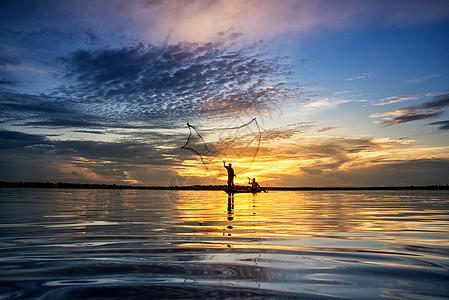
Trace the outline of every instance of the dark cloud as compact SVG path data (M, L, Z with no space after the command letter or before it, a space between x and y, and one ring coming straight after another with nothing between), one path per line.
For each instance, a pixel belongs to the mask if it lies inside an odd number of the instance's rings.
M196 119L235 118L244 114L249 116L272 109L275 105L292 98L297 99L299 87L285 82L289 75L289 71L279 58L267 58L251 51L250 46L236 49L218 42L201 44L189 43L180 43L175 45L149 46L138 45L116 49L89 50L80 50L60 59L66 66L65 72L58 75L75 82L38 95L15 92L10 90L1 92L0 98L1 116L4 120L15 121L25 126L74 127L92 130L109 127L146 127L150 126L164 128Z
M56 127L77 128L100 128L104 126L103 124L79 120L67 119L53 119L55 120L42 121L28 122L24 123L25 126L40 127Z
M48 143L47 139L44 136L40 135L29 134L21 132L16 131L0 130L0 149L17 149L29 146L43 145Z
M276 93L276 83L288 76L289 72L279 59L269 59L253 54L246 48L235 50L221 44L208 43L204 44L181 43L176 45L167 45L158 47L141 45L127 48L89 52L79 50L64 60L68 66L72 77L76 78L78 85L61 89L59 92L80 100L84 104L98 113L105 113L111 118L117 117L121 119L144 120L151 118L161 119L209 117L226 117L244 111L260 111L266 109L280 98L286 99L288 87L282 86L282 93ZM263 89L270 84L271 90Z
M102 161L107 160L114 164L125 163L140 165L171 165L176 159L169 159L164 156L162 152L156 149L155 145L130 141L114 142L79 141L63 141L55 143L56 148L53 152L57 155L75 157L81 157L87 160Z
M19 83L16 79L7 72L8 67L18 65L20 64L19 60L15 57L8 55L0 54L0 88L1 90L2 86L6 87L11 86L17 86ZM0 50L2 48L0 43Z
M435 100L428 102L416 107L416 108L421 109L419 108L428 109L440 109L449 105L449 94L445 94L443 95L437 96L436 95Z
M159 135L155 133L150 137L150 133L146 133L146 138L133 140L125 139L113 142L70 140L61 140L53 139L49 136L34 134L28 134L16 131L0 130L0 167L3 173L4 180L49 180L58 179L58 174L64 176L64 180L88 181L113 182L117 183L129 180L129 172L141 175L140 179L150 183L150 173L160 170L161 173L174 175L173 167L181 164L186 155L182 150L174 146L178 137L167 135ZM30 165L34 171L30 173ZM164 185L166 182L158 182ZM169 178L164 177L167 182Z
M0 66L4 66L3 67L10 65L18 65L20 64L18 59L12 56L6 55L1 55L0 53Z
M438 130L449 130L449 120L446 120L444 121L433 122L428 125L435 125L439 126Z
M94 124L90 119L98 120L96 116L90 117L83 112L77 109L75 104L70 99L43 94L38 95L34 95L9 91L0 92L0 117L5 122L7 121L26 126L54 126L58 127L83 126L90 126L98 127L97 123Z
M440 116L441 116L442 112L441 111L431 112L425 112L417 113L412 111L403 115L392 118L388 118L388 119L381 122L379 124L390 125L404 123L432 118L436 118Z
M45 156L50 155L55 155L73 157L82 157L87 159L100 160L111 160L121 162L127 161L131 162L147 164L168 164L172 161L176 161L176 156L171 159L165 157L166 154L182 154L174 147L166 147L176 141L177 136L167 136L154 133L150 136L147 132L147 138L138 140L121 140L113 142L69 140L55 140L46 135L30 134L16 131L0 130L0 149L9 150L18 153L21 151L28 153L40 153ZM162 136L166 137L164 141L160 141ZM163 151L157 149L161 147L165 147ZM22 149L27 147L27 151ZM33 147L35 151L30 151Z
M0 105L3 109L18 112L27 113L44 114L48 113L49 114L60 114L71 113L72 111L66 108L59 106L55 106L54 103L48 102L41 102L36 103L1 103Z
M19 82L13 79L4 78L0 78L0 85L11 86L15 86L19 84Z
M449 104L449 94L443 94L445 95L436 96L433 100L420 105L406 107L395 111L372 115L372 117L383 117L383 120L378 122L379 124L388 125L398 124L427 119L434 118L438 117L442 115L444 110ZM389 116L395 116L393 117L387 117Z

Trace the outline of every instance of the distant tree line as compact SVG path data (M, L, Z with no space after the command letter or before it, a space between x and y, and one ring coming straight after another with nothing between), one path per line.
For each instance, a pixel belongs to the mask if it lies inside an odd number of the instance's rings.
M157 190L221 190L226 189L226 185L204 185L182 186L144 186L128 185L106 184L84 183L68 183L60 182L56 183L46 182L24 182L20 181L16 182L10 182L0 181L0 188L58 188L81 189L134 189ZM337 190L449 190L449 184L444 185L409 186L391 186L369 187L263 187L267 190L278 191L304 191Z

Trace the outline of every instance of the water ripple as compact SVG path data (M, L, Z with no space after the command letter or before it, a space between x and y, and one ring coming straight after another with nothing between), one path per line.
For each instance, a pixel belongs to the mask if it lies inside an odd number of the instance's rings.
M231 198L217 192L168 192L162 191L106 192L76 190L61 193L56 190L10 190L0 196L0 299L68 299L155 298L172 299L217 298L221 299L302 298L310 299L363 298L449 299L449 233L449 196L443 193L373 192L276 192L258 195L241 195Z

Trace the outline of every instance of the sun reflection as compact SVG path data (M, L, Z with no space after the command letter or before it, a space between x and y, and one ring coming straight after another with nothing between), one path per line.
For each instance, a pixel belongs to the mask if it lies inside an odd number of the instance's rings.
M185 229L177 234L184 235L205 235L229 237L250 237L265 236L270 232L275 235L284 236L288 236L297 235L296 231L306 229L304 226L295 222L279 223L277 219L276 208L279 204L271 201L269 193L257 194L241 194L229 195L215 191L200 191L189 201L178 202L175 208L178 220L182 221L180 226ZM283 209L290 209L294 212L299 210L295 207L301 204L301 201L296 201L289 204L285 203Z
M393 202L390 198L383 198L381 194L374 192L362 202L352 202L360 195L356 192L272 192L256 194L237 194L230 196L223 192L217 191L188 191L191 196L182 198L174 204L175 213L174 217L177 221L177 235L192 236L191 242L197 241L208 247L212 244L222 244L226 247L245 244L269 244L273 243L280 245L287 244L300 247L302 239L313 237L320 239L335 239L336 243L346 243L353 240L359 247L360 241L368 241L374 239L386 242L411 243L418 237L423 242L419 234L422 228L439 232L443 229L435 224L422 222L432 217L419 214L417 209L413 207L405 207L401 210L397 209L402 204ZM397 219L403 220L399 228ZM436 243L429 239L428 243ZM397 232L402 232L398 237Z

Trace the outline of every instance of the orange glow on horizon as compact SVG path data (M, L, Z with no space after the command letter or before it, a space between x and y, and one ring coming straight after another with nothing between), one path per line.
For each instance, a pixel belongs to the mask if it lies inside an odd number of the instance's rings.
M141 182L137 180L131 179L127 179L123 180L120 180L128 184L140 184Z
M449 147L440 147L418 146L413 140L367 139L334 138L332 141L330 137L305 137L301 143L296 143L291 140L280 141L270 145L264 144L254 162L251 157L231 157L226 159L226 165L231 162L237 176L234 180L236 185L248 185L248 178L255 178L263 186L270 186L282 184L287 177L293 177L297 178L296 182L303 182L299 179L310 177L310 172L317 176L342 172L349 174L358 170L364 170L373 169L390 164L412 161L418 159L449 159ZM227 178L227 173L220 158L215 158L214 163L208 163L208 171L200 160L189 160L184 162L184 167L177 169L178 176L208 179L209 184L226 184Z

